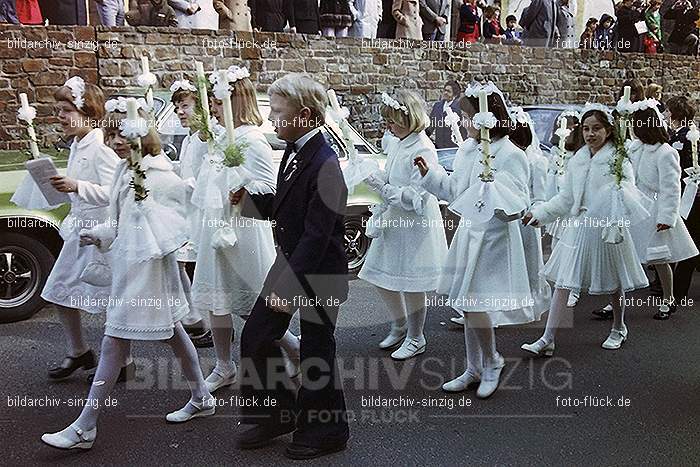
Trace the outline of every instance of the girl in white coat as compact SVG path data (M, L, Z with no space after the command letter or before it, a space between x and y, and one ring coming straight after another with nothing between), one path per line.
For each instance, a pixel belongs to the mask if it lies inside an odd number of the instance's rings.
M607 349L618 349L629 335L624 322L624 297L626 292L649 286L636 252L629 230L626 225L615 224L621 237L610 241L606 233L608 218L605 209L611 205L611 193L616 191L616 176L612 170L616 154L612 141L614 137L614 122L607 108L594 104L585 109L581 120L582 132L586 145L569 160L564 182L559 193L547 202L537 205L524 217L523 222L535 225L546 224L568 215L572 218L546 264L544 272L548 280L555 282L555 289L545 331L542 337L532 344L523 344L522 349L535 354L550 356L554 350L555 331L565 322L570 326L573 318L565 311L570 290L585 291L594 295L611 295L614 317L612 330L602 346ZM620 190L635 191L632 165L625 159L621 167L623 179Z
M113 251L112 284L100 360L88 398L91 403L85 405L79 417L70 425L60 432L42 435L42 441L54 447L64 449L90 449L97 435L97 420L118 376L121 363L128 354L132 340L166 340L179 360L191 390L191 400L181 409L166 416L168 422L182 422L198 417L213 415L215 410L214 399L206 389L195 349L179 321L188 313L188 305L180 279L175 253L180 245L186 241L186 221L184 217L185 192L182 180L174 173L172 164L161 151L159 139L153 129L140 138L143 156L139 166L146 176L143 186L147 191L147 197L140 201L135 201L135 188L131 186L135 178L135 171L131 166L129 141L120 134L119 124L124 121L125 113L113 112L108 119L108 138L113 139L122 159L117 167L112 187L108 221L92 228L79 231L82 248L97 248ZM139 117L146 119L146 113L140 112Z
M527 260L518 220L529 205L529 165L526 154L510 141L509 134L513 123L501 95L495 89L487 98L489 110L499 122L490 132L494 183L510 187L512 198L520 200L522 212L512 218L497 211L487 222L474 224L471 219L463 217L452 241L446 262L439 280L438 293L447 294L451 305L456 311L464 314L467 367L463 374L443 385L443 390L450 392L464 391L473 383L479 383L477 397L487 398L496 391L505 360L496 350L494 327L527 323L537 320L544 310L534 307L527 266ZM460 101L470 138L461 145L455 158L454 171L449 177L441 167L428 163L421 157L415 161L423 177L423 187L440 198L452 202L469 189L481 183L483 155L476 139L480 136L472 123L479 107L478 98L466 96Z
M96 86L85 82L79 77L73 77L55 91L54 96L60 124L65 135L74 137L70 151L66 175L52 178L51 183L59 191L69 194L71 201L70 213L61 224L60 233L64 242L60 253L47 280L41 295L43 299L57 306L58 314L63 326L68 346L68 355L60 366L49 371L49 378L60 379L67 377L79 368L90 369L95 366L95 356L83 339L80 310L90 313L100 313L105 311L109 295L109 278L102 282L94 280L85 283L85 270L108 269L108 259L94 247L79 248L79 229L106 221L108 215L109 193L115 168L119 160L116 154L103 143L103 132L96 126L104 115L104 99L102 91Z
M186 218L188 222L188 242L177 251L177 257L181 278L190 307L189 313L182 321L196 346L200 347L211 347L211 332L208 328L207 324L197 307L192 306L191 297L191 281L187 269L195 265L197 257L197 237L201 229L201 212L198 207L189 202L189 197L192 193L195 183L207 154L207 143L200 136L199 130L190 129L190 133L185 136L181 145L178 170L180 176L187 184ZM190 128L190 122L195 112L198 100L197 88L189 80L183 79L173 83L169 89L172 93L171 100L175 107L176 114L183 128Z
M245 145L245 161L238 169L222 166L223 150L228 143L225 129L217 139L217 152L206 159L198 176L192 202L200 207L202 221L198 238L197 264L192 287L192 304L201 313L209 313L217 364L206 380L207 388L212 392L235 382L237 370L231 356L231 344L233 333L232 315L247 316L251 311L275 257L275 250L271 225L267 222L241 216L229 203L229 192L238 190L243 182L247 193L259 194L274 193L276 180L272 157L272 149L259 128L263 121L257 106L255 89L249 78L248 70L234 66L228 69L228 85L231 91L235 143ZM213 96L210 100L212 115L224 125L222 101ZM216 72L210 76L216 93L219 77Z
M670 146L667 131L658 108L659 103L651 98L634 104L636 109L632 116L632 122L635 135L638 139L630 143L629 156L635 171L637 185L641 191L654 201L651 216L633 227L632 233L640 260L645 264L653 264L657 271L663 291L663 301L654 318L660 320L667 320L676 309L673 294L673 272L669 263L676 263L698 255L698 251L679 213L681 194L681 166L678 152Z
M425 352L426 342L423 332L426 316L426 292L434 291L438 284L437 280L447 253L447 244L440 211L437 199L420 186L420 173L413 163L415 157L422 156L431 165L437 165L437 154L434 146L424 131L428 124L424 101L411 92L401 90L393 98L383 93L381 112L392 134L399 140L388 146L388 155L385 170L367 179L367 184L378 192L383 200L381 207L382 213L373 216L370 220L381 233L371 243L363 266L358 276L376 286L391 315L392 325L390 333L379 345L383 350L402 345L390 355L393 359L404 360Z

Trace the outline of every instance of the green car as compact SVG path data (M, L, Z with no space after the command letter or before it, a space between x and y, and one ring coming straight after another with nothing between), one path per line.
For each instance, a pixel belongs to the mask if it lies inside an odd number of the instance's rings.
M16 160L5 164L7 157L0 154L0 242L0 323L22 320L30 317L41 309L45 304L40 295L49 273L62 245L62 240L58 233L60 222L68 214L69 206L65 205L51 211L31 211L20 208L9 202L19 184L27 174L20 156L12 153ZM368 206L378 201L376 195L364 186L359 186L349 198L346 219L345 245L350 272L356 273L363 264L370 240L364 235L364 222L370 215ZM156 93L155 100L157 128L162 140L165 153L177 164L181 142L188 130L180 126L168 93ZM277 138L267 117L269 113L269 101L267 95L258 95L258 101L260 110L265 121L262 129L274 150L274 162L278 166L286 144ZM339 129L330 119L324 129L326 136L339 155L341 166L347 164L347 151ZM354 144L361 155L377 159L382 168L385 159L379 150L356 131L353 131ZM66 149L55 161L60 173L65 173L68 152ZM141 97L138 92L126 92L119 95Z

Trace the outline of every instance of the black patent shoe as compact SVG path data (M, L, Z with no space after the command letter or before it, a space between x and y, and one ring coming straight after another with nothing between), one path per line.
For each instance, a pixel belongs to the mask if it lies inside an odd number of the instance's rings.
M200 334L194 335L196 334L189 334L190 339L196 348L209 348L213 347L213 340L211 330L208 329Z
M95 360L95 356L92 350L89 350L77 357L66 357L60 366L49 370L48 378L56 380L66 378L74 373L78 369L90 370L96 366Z
M134 361L121 368L119 375L116 382L118 383L132 381L135 377L136 367ZM92 384L94 380L95 375L94 373L87 376L87 383Z

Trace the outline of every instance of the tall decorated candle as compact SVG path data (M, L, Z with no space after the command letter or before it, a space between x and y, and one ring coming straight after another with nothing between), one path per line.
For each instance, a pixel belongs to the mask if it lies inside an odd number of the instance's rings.
M691 144L691 151L692 161L693 167L697 169L700 168L698 164L698 141L700 138L700 131L693 121L689 126L689 130L687 134L687 137Z
M150 74L149 59L147 55L141 55L141 61L142 75L146 75ZM146 92L146 101L150 109L154 109L153 92L150 85Z
M230 145L235 143L235 139L233 115L230 90L221 94L224 117L224 122L227 134L228 144ZM228 70L219 70L218 81L222 86L228 87Z
M558 146L561 155L565 152L566 138L560 135L563 135L567 133L568 127L567 118L565 117L561 117L560 120L560 134Z
M482 124L480 131L483 160L484 169L483 173L486 178L490 177L491 173L490 160L490 133L488 127ZM478 94L479 98L479 113L485 114L489 112L488 107L487 93L485 89L481 89Z
M30 148L32 156L35 159L40 157L39 149L38 148L36 135L32 120L30 117L27 121L27 130L30 142ZM26 93L20 93L19 98L20 96L21 108L22 112L25 116L34 115L33 109L29 105Z

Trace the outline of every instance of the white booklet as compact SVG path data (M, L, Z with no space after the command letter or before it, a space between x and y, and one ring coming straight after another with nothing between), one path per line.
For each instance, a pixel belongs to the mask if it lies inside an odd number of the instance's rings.
M59 192L52 186L50 181L51 177L59 175L56 167L52 159L45 157L46 158L33 159L26 162L25 165L29 173L50 205L54 206L66 203L70 203L70 198L67 193Z

